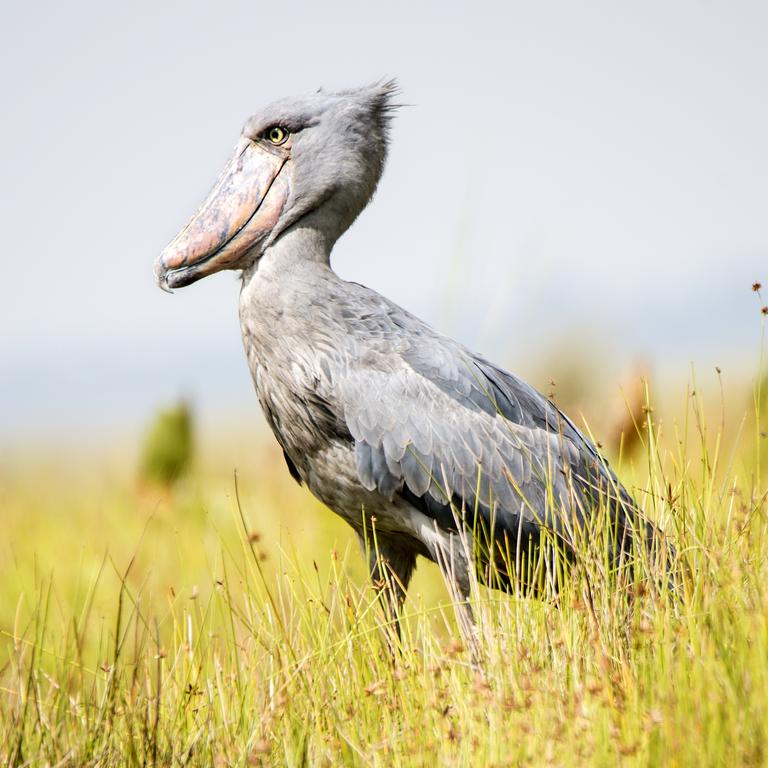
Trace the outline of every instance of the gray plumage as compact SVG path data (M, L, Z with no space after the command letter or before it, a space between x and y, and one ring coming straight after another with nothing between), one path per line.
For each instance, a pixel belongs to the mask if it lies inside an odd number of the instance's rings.
M621 554L630 527L638 524L652 537L653 529L640 519L631 500L593 446L551 402L521 380L440 333L374 291L339 278L330 267L331 248L372 197L384 165L394 86L389 82L357 90L318 94L272 105L247 121L235 159L264 151L267 163L282 163L266 193L242 217L257 235L243 244L240 229L230 238L238 248L218 267L221 241L205 254L186 232L205 227L206 210L214 205L218 222L229 201L213 197L158 261L156 272L162 286L179 287L219 268L242 268L240 315L244 345L258 398L295 478L363 535L364 526L374 517L379 553L405 589L418 554L440 563L457 595L467 594L469 559L456 544L460 536L483 530L488 540L534 546L542 529L552 531L567 546L597 502L605 504L617 532L616 554ZM280 214L260 229L255 226L269 205ZM381 559L372 561L373 575L383 575ZM273 139L286 134L291 138L277 147ZM281 192L269 192L279 181Z

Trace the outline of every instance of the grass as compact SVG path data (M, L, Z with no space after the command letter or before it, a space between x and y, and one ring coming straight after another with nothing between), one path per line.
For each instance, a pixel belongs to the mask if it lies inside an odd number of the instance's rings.
M557 601L536 601L480 589L473 595L481 657L479 669L459 640L452 608L435 566L421 565L405 606L402 653L389 653L381 612L350 530L290 481L275 449L251 445L237 463L252 467L235 482L231 460L202 455L197 473L170 495L136 487L125 470L102 457L7 461L0 475L0 508L4 535L0 555L0 758L6 765L331 765L768 765L768 507L759 409L743 422L719 398L710 418L701 393L689 391L675 417L655 414L638 455L622 458L618 471L645 509L670 534L687 569L679 600L666 599L645 582L619 585L598 567L577 568Z

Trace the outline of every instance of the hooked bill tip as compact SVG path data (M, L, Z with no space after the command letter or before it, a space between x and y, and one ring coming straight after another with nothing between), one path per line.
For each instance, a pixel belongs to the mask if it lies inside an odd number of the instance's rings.
M167 293L172 294L173 292L168 283L168 272L163 262L162 256L156 261L153 272L156 284L162 290Z

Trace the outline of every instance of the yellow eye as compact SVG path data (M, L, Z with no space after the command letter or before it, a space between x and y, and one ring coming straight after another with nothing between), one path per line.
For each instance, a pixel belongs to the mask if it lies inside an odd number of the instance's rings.
M279 126L273 126L267 130L267 137L270 142L275 145L282 145L287 139L289 134L287 130Z

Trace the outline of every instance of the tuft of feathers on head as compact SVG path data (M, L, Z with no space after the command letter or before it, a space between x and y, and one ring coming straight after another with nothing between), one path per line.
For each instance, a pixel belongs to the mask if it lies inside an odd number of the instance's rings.
M370 112L382 134L384 138L388 138L392 119L396 111L403 105L394 101L401 91L397 78L382 78L366 86L340 91L338 96L352 98L363 103Z
M390 115L402 105L392 100L401 94L401 90L399 84L396 78L380 79L365 88L369 91L376 108L384 115Z

